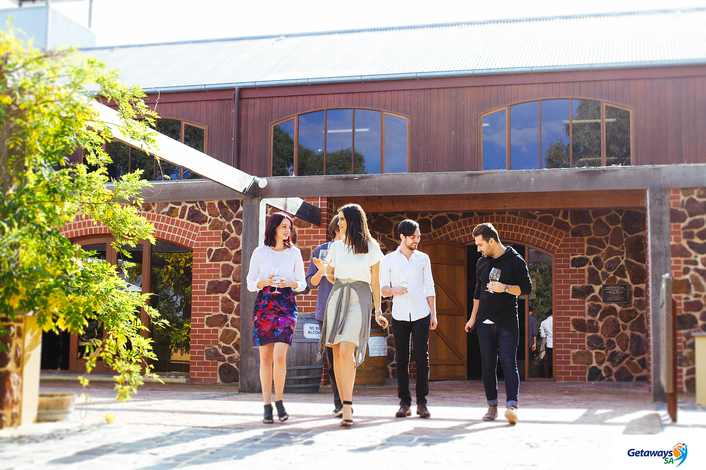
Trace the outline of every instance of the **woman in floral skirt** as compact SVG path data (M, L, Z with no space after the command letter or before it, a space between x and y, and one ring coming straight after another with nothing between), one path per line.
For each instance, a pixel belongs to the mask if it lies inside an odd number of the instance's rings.
M288 349L291 344L297 318L297 307L295 302L294 293L303 291L306 287L303 262L300 250L291 243L292 227L292 218L286 214L279 212L271 215L266 223L264 244L254 250L250 263L250 267L247 277L247 289L253 292L258 292L253 315L253 347L259 348L260 364L260 378L264 403L264 423L273 423L273 410L271 402L272 383L274 379L275 403L280 421L286 421L288 416L282 401L286 372L286 357Z

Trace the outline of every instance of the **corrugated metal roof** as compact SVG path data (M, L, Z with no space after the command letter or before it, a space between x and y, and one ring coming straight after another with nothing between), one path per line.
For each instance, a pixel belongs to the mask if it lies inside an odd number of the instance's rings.
M447 24L241 38L81 49L84 53L102 58L110 67L119 68L126 82L140 85L144 90L176 91L336 82L550 71L699 64L706 64L706 8L676 10Z

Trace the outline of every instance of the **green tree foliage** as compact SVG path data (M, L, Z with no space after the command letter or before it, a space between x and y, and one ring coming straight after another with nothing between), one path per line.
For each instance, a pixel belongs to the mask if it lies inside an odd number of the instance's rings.
M547 316L548 310L552 308L552 263L531 262L527 265L532 283L532 291L529 298L530 304L530 308L533 310L538 329L540 324Z
M278 126L273 126L273 167L272 176L289 176L294 174L294 141L292 136ZM300 162L302 157L300 145Z
M575 115L572 116L572 131L573 167L592 167L601 166L601 105L599 101L585 100L581 100L577 108Z
M566 144L560 139L548 147L545 153L545 168L591 167L601 166L601 102L589 100L581 100L572 119L572 127L567 120L565 127L565 133L568 138L571 134L573 155L573 165L571 165L570 146ZM630 115L629 111L606 105L606 165L630 165L631 142L630 137Z
M569 145L565 145L561 139L557 139L557 141L548 147L545 153L545 168L570 168L570 150Z
M61 234L60 227L78 218L86 218L105 225L115 237L114 247L120 253L126 253L123 247L134 247L139 239L154 241L152 224L137 214L142 201L138 193L143 184L139 172L123 176L111 189L106 186L108 180L106 167L111 161L102 146L112 138L110 128L98 120L98 114L90 105L96 97L117 105L123 133L148 145L154 144L153 133L145 123L153 124L155 116L140 99L146 95L137 87L127 87L118 81L116 72L108 70L96 59L83 57L71 49L41 51L18 40L12 31L1 31L0 36L0 181L2 192L0 203L0 316L12 319L19 315L32 314L44 330L84 335L89 326L103 325L104 337L94 339L88 350L87 373L101 359L116 372L118 399L127 399L151 372L144 364L144 358L154 358L149 340L140 333L146 329L138 317L141 308L157 322L158 313L147 304L147 295L127 291L114 266L95 258ZM79 148L83 148L85 164L69 164L67 157Z
M288 176L294 174L294 140L292 136L278 126L273 126L273 176ZM298 175L303 176L324 175L324 152L315 152L310 148L299 145L298 154ZM351 174L351 158L352 148L326 153L326 174L332 175ZM358 174L367 174L364 155L356 150L354 158L353 173Z
M324 156L323 152L315 152L313 149L299 145L298 160L298 175L303 176L324 175Z
M192 289L192 253L188 253L154 253L152 267L152 288L158 299L156 307L162 317L168 321L168 325L161 324L154 327L153 338L157 344L169 344L170 350L184 354L190 352L190 320Z
M352 149L349 148L327 153L326 158L326 173L331 175L348 174L368 174L364 164L365 162L365 157L360 152L356 151L354 156L353 165L353 170L351 173L351 159Z
M630 165L631 146L630 135L630 115L629 111L610 106L606 106L606 165Z

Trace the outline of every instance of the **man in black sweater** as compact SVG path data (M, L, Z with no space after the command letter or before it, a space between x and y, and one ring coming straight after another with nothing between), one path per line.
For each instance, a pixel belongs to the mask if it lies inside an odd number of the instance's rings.
M517 367L516 354L518 346L519 330L517 296L530 294L532 286L525 260L511 247L506 247L500 242L497 230L489 223L483 223L474 227L473 234L478 251L483 255L477 262L476 271L476 284L472 314L465 327L468 333L476 325L480 345L482 364L482 375L486 397L489 408L483 417L484 421L493 421L497 416L498 397L497 382L497 362L499 357L505 378L506 406L505 417L511 425L516 424L518 419L517 413L519 389L519 375ZM493 269L499 270L497 280L490 280Z

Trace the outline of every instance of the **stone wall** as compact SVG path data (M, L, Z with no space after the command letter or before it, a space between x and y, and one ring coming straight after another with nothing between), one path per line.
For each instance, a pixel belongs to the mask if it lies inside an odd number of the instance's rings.
M670 190L671 248L673 284L673 296L677 303L677 346L678 378L679 390L695 392L695 347L692 333L706 330L706 188L692 189Z

